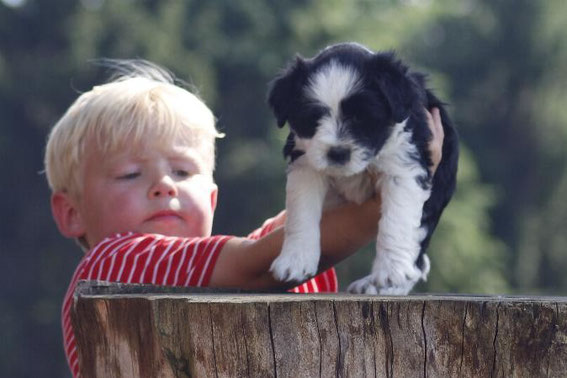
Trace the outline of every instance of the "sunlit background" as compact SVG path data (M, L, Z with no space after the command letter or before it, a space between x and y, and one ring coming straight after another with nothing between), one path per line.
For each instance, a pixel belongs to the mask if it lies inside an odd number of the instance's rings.
M376 50L393 49L415 68L430 73L430 85L449 105L449 110L460 132L462 151L457 194L445 213L429 250L433 266L428 283L419 285L418 291L502 294L567 295L567 39L567 3L561 0L535 1L530 0L360 1L270 1L0 0L0 165L3 177L0 189L0 377L63 377L69 375L64 358L60 326L60 308L64 292L81 254L77 245L59 235L49 213L49 195L42 164L45 139L50 128L79 94L105 79L105 73L89 61L95 58L145 58L163 65L194 86L217 115L219 127L228 136L220 141L216 179L221 189L214 233L245 234L284 207L285 165L280 151L287 133L277 128L265 103L266 83L297 53L310 57L328 44L341 41L358 41ZM338 266L341 287L368 272L373 253L372 246Z

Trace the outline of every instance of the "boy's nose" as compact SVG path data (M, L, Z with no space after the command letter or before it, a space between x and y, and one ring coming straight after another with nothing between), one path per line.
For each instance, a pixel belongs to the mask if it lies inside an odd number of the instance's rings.
M178 193L177 188L173 180L168 176L164 176L151 188L149 194L151 198L157 198L166 196L170 196L175 197Z

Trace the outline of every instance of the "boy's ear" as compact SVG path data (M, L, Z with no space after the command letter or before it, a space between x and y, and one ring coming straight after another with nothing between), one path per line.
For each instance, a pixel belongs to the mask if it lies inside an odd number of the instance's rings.
M52 194L51 199L51 204L52 214L55 221L61 234L69 238L78 238L85 235L86 231L82 216L78 210L76 203L69 194L62 192L57 192Z
M211 207L213 212L216 210L218 194L218 187L215 183L214 185L213 183L214 187L210 195L211 203Z

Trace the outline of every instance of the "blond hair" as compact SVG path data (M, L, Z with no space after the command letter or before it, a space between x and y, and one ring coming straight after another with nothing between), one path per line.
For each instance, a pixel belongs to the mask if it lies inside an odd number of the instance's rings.
M82 192L81 181L81 163L84 159L86 143L95 143L95 147L103 154L111 154L129 146L138 146L145 143L160 144L166 146L173 141L184 143L198 148L211 175L214 169L215 153L215 138L223 136L215 129L215 119L210 109L195 95L176 85L172 75L157 66L145 61L121 61L113 68L118 68L122 72L109 83L98 86L80 96L71 106L53 128L48 138L44 163L49 186L53 192L62 191L77 195Z

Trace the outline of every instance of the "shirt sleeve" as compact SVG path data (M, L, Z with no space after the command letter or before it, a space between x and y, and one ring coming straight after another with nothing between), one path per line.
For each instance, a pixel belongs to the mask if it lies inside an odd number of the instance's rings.
M154 234L126 234L107 239L97 245L87 256L87 260L82 273L80 279L108 281L112 282L135 283L176 286L207 286L218 256L224 245L231 238L227 236L216 236L204 238L188 238L170 237Z

